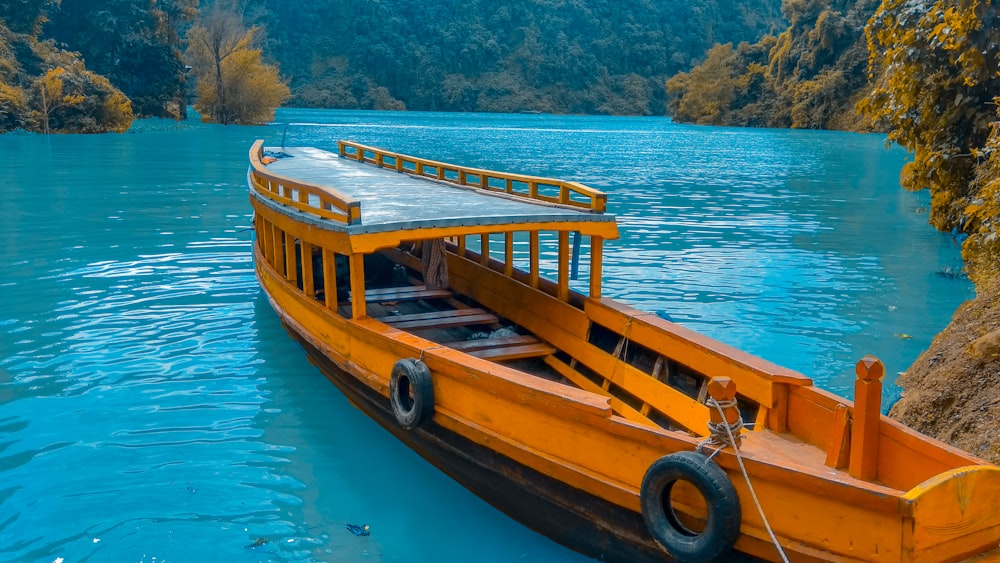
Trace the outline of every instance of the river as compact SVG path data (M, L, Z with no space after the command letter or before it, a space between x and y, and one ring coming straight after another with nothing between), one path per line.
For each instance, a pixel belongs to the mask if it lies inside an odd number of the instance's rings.
M877 135L685 126L660 118L370 112L283 109L267 127L235 127L144 119L121 135L4 135L0 240L0 561L107 561L580 561L585 559L511 521L431 467L351 406L313 366L282 328L254 279L250 253L251 214L245 184L247 150L253 140L333 149L340 138L438 160L580 181L609 193L609 211L619 216L622 238L606 245L605 293L815 378L816 384L839 394L851 394L854 362L873 353L887 364L884 408L898 396L894 374L906 369L974 289L962 275L958 243L927 225L928 195L902 192L897 177L907 155ZM370 526L370 536L355 536L347 524Z

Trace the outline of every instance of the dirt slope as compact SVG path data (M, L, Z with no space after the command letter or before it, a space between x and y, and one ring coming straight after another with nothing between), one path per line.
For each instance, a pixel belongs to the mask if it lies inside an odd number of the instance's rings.
M904 389L902 397L891 409L889 416L915 429L1000 465L1000 278L977 284L977 298L964 304L955 313L951 322L933 341L928 350L921 354L901 379Z

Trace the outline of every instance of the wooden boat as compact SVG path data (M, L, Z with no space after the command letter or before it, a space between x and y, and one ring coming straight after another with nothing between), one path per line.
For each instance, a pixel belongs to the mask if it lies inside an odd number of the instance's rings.
M584 554L610 561L703 561L734 556L730 549L767 560L946 561L1000 555L1000 468L913 431L879 414L883 365L871 356L860 360L854 402L816 388L808 378L601 295L603 241L619 235L604 194L576 183L454 166L340 141L338 154L307 147L265 153L260 140L250 150L248 179L256 236L254 254L258 279L289 333L303 345L311 361L359 407L420 454L487 501L532 528Z

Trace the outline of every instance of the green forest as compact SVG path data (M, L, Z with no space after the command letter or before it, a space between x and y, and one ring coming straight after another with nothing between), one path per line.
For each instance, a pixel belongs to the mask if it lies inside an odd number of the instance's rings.
M670 115L675 121L705 124L879 131L915 154L900 178L905 188L932 192L931 222L942 230L959 230L973 235L966 247L972 273L997 270L998 171L1000 68L1000 11L993 0L701 0L671 3L596 0L428 1L267 0L260 2L177 0L10 0L0 2L0 131L77 132L125 131L136 117L184 118L190 104L208 121L229 124L268 122L277 106L411 110Z

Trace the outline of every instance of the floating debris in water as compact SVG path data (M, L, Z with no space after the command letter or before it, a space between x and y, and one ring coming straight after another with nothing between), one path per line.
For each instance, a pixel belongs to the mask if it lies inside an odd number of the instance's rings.
M934 272L936 276L948 279L964 279L968 277L964 268L960 266L946 266Z
M250 550L254 550L264 546L268 543L267 539L263 537L259 537L258 539L251 544L245 546L246 549Z
M346 524L346 529L351 532L358 536L370 536L370 527L366 524L361 526L353 524Z

